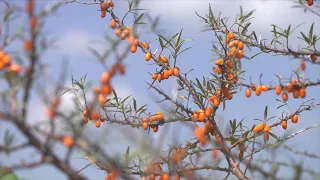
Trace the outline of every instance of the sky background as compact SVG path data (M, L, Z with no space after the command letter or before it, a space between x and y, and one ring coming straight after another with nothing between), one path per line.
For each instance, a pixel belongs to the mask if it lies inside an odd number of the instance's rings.
M251 29L255 30L262 38L271 39L271 24L275 24L282 28L287 28L289 24L296 26L304 22L306 23L293 34L290 40L290 46L296 49L301 42L297 37L300 31L307 33L312 22L316 22L313 32L320 32L319 18L310 13L304 14L302 9L292 9L293 1L254 1L228 0L222 1L216 0L212 1L200 0L196 1L182 0L150 0L141 2L140 8L146 8L153 17L161 14L160 29L166 29L168 33L173 34L178 32L183 28L183 38L191 38L196 41L186 43L185 48L191 45L192 49L182 54L177 64L183 73L194 69L189 75L189 79L200 78L211 75L213 63L210 61L217 58L211 51L211 41L216 40L213 32L200 32L205 24L194 14L195 10L201 15L207 14L209 2L216 16L221 11L223 16L230 17L230 23L239 12L239 7L242 6L245 12L255 9L254 17ZM88 72L87 80L93 80L94 85L98 85L103 68L89 51L87 47L94 47L101 52L108 48L108 44L92 44L92 41L101 41L104 34L114 35L114 31L108 28L110 16L102 20L98 11L98 6L90 6L73 3L64 5L52 16L46 19L44 28L49 37L59 37L58 43L59 49L50 51L43 56L42 60L48 63L49 67L47 73L57 78L61 63L65 57L69 60L69 78L72 74L77 80ZM155 146L164 133L173 134L166 137L165 142L172 141L174 136L179 137L178 142L184 144L193 134L192 130L180 123L170 123L159 128L159 133L152 133L148 135L146 131L102 123L101 129L95 129L94 124L88 123L88 135L94 139L108 142L106 148L108 153L125 152L127 145L135 146L132 140L126 140L122 132L129 132L139 137L149 138L150 146ZM112 83L119 96L124 97L133 94L139 105L147 104L149 112L157 112L163 107L156 104L153 99L154 91L147 90L148 87L144 81L151 82L151 78L148 72L153 73L156 67L145 62L143 53L139 50L134 54L129 56L124 63L127 67L127 75L115 78ZM274 91L262 94L259 98L254 95L249 99L244 96L244 88L240 93L236 94L231 102L227 102L227 107L224 112L219 108L216 119L223 130L229 125L228 120L233 119L239 120L245 118L244 124L249 127L256 123L253 119L258 118L262 119L265 106L269 107L268 117L275 116L280 117L283 110L276 110L278 104ZM242 60L246 81L243 82L249 83L249 77L258 84L260 74L263 73L263 83L277 82L275 75L280 73L283 77L290 77L292 73L300 64L300 60L268 55L258 55L254 60ZM286 144L303 151L320 154L320 142L314 137L319 137L320 133L319 129L313 129L290 140ZM50 164L39 168L17 171L18 176L32 180L61 180L68 179ZM288 129L293 132L319 122L320 110L316 109L310 112L302 113L296 126L288 122ZM45 112L44 105L34 92L32 100L28 121L33 124L44 120ZM22 159L29 161L39 157L32 149L16 152L13 156L0 155L0 163L10 164L17 163ZM314 159L297 156L293 156L287 150L276 155L279 160L288 160L292 158L296 161L304 159L304 166L315 170L320 169L320 162ZM104 179L105 173L92 166L83 171L82 174L92 180ZM305 76L314 81L320 78L319 66L307 63L307 68ZM115 14L121 18L129 7L126 0L115 0ZM175 79L171 79L161 83L161 87L170 95L176 86ZM307 92L307 99L314 98L316 103L320 101L319 87L310 87ZM71 109L73 94L66 93L63 97L61 109ZM88 164L86 160L74 158L72 165L77 170ZM302 103L301 99L293 100L290 93L289 100L290 108L295 109ZM0 121L0 139L8 128L15 131L13 127ZM40 9L53 2L48 0L39 0L36 7ZM12 44L7 50L17 51L22 48L22 42ZM156 36L150 34L146 34L141 37L140 41L154 40ZM278 135L283 135L284 131L279 126L271 131ZM27 18L23 17L12 26L20 26ZM251 52L246 48L245 54L254 55L257 49ZM150 45L153 51L158 47L155 41ZM57 146L57 152L64 153L64 147ZM289 170L281 169L283 174L291 174ZM24 1L16 0L14 2L24 5ZM67 82L68 87L71 83L70 77ZM23 142L22 137L15 142ZM161 147L167 149L166 143ZM74 157L82 156L75 153ZM107 135L103 134L107 131Z

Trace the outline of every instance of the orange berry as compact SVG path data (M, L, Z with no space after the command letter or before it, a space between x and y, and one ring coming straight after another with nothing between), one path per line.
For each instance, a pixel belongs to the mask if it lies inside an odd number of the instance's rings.
M47 114L50 119L53 119L56 115L56 111L54 107L49 107L47 110Z
M108 72L103 72L101 78L101 83L106 84L108 84L110 80L111 76L112 75Z
M2 58L3 65L5 66L9 66L11 63L11 58L8 54L4 54Z
M223 61L223 59L219 59L217 60L216 60L215 64L218 65L222 65Z
M173 68L170 68L168 71L168 75L171 76L172 76L174 71Z
M141 46L145 49L149 49L150 47L148 43L146 42L142 42Z
M231 39L233 39L235 37L233 32L231 31L229 31L227 36Z
M102 121L98 120L96 122L96 126L98 129L101 125L101 122Z
M230 91L227 96L227 99L230 100L233 98L233 94L232 91Z
M277 95L280 95L282 90L282 89L281 85L277 85L279 86L276 86L275 90Z
M300 65L300 69L303 71L305 71L306 67L306 65L305 61L302 61Z
M244 44L241 40L238 44L238 48L239 50L243 50L244 48Z
M143 129L146 130L148 129L148 122L143 122L142 125Z
M205 120L205 113L200 113L199 116L199 121L202 122Z
M264 132L267 133L271 130L271 127L267 125L264 127Z
M73 141L71 137L69 136L65 136L63 139L63 143L66 147L70 147L73 146Z
M264 92L268 91L269 87L268 89L268 86L262 85L261 87L262 91L266 91Z
M156 177L155 174L151 174L149 178L149 180L155 180Z
M173 72L174 76L179 76L180 74L180 69L178 67L174 67Z
M287 121L282 121L282 123L281 124L283 129L286 130L287 128Z
M166 57L162 56L160 56L160 60L164 63L168 63L168 59Z
M242 50L238 50L237 55L237 57L241 59L242 58L244 57L244 52Z
M220 99L218 97L214 96L213 95L210 99L210 100L213 104L214 107L218 107L220 104Z
M262 89L261 88L259 85L258 88L257 86L255 91L257 96L260 96L261 94Z
M306 96L306 88L300 88L299 93L300 98L305 98Z
M106 97L102 94L100 94L98 98L99 100L100 105L104 105L106 102Z
M227 67L231 69L232 67L233 69L233 65L231 60L227 60Z
M308 6L312 6L313 4L313 0L307 0Z
M137 46L139 45L139 41L138 38L135 38L133 42L134 45Z
M216 74L221 74L222 73L222 69L218 66L216 66L215 70Z
M253 132L258 133L262 131L265 127L265 124L258 124L260 125L256 125L253 130Z
M95 121L99 120L100 116L98 112L99 111L93 111L91 115L93 120L97 120Z
M33 13L34 9L34 1L28 1L26 7L25 8L26 12L30 14Z
M38 20L36 16L32 16L29 21L29 24L32 30L34 30L37 25Z
M288 96L287 92L283 92L282 95L282 100L286 102L288 100Z
M293 123L297 123L298 121L298 115L295 115L291 117L292 124Z
M210 117L213 111L213 109L209 106L207 106L207 107L204 114L205 114L206 117Z
M311 55L310 57L312 61L312 62L316 62L317 58L317 56L315 55Z
M144 176L140 179L142 180L146 180L148 179Z
M288 83L286 87L288 92L289 92L289 93L293 91L293 85L290 83Z
M291 82L292 85L295 86L296 86L299 81L298 79L293 79Z
M162 175L163 179L164 180L170 180L170 178L169 174L166 173Z
M100 4L100 10L102 11L106 11L107 7L107 4L103 2Z
M196 122L197 121L199 117L197 113L194 113L192 117L192 121Z
M106 14L106 11L102 11L100 16L102 17L100 18L105 18Z
M24 48L26 52L28 52L32 50L33 48L33 44L31 40L26 40L24 44Z
M109 95L112 91L112 87L108 84L102 84L100 89L100 93L104 95Z
M251 96L251 90L249 88L245 91L247 92L245 93L247 98L250 98Z
M153 75L152 73L152 79L155 79L153 80L157 79L159 74L158 73L154 73Z
M145 59L147 61L149 61L151 58L151 53L149 51L147 54L146 52Z
M176 174L175 176L174 174L174 180L180 180L180 176Z
M9 67L9 72L20 73L21 71L21 67L19 65L15 64L11 64Z
M293 92L293 96L295 99L299 98L299 93L300 93L299 89L294 89Z
M115 33L118 37L120 37L122 30L119 28L118 28Z
M134 53L137 51L137 46L133 45L132 47L131 45L131 52Z
M153 131L156 132L158 131L158 125L156 125L153 127Z
M113 7L114 7L114 2L110 0L108 0L107 3L108 6Z
M110 27L113 29L117 28L116 27L116 22L113 18L110 23Z

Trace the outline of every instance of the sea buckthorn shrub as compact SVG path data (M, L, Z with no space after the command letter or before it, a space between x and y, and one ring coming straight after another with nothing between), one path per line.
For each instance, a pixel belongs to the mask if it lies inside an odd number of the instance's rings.
M97 167L97 172L102 173L105 180L127 179L156 180L181 180L213 179L220 175L225 179L279 179L284 178L279 167L290 168L293 172L292 179L310 178L315 179L319 177L319 170L279 159L260 159L256 156L269 150L280 153L284 151L320 160L320 155L294 148L286 144L287 140L291 139L306 131L320 127L320 124L306 126L308 120L302 115L319 108L319 99L312 99L311 89L319 88L320 82L318 77L308 77L309 67L319 65L319 48L320 34L315 29L315 22L311 25L308 32L301 31L299 37L302 41L298 49L291 48L289 38L299 28L290 25L286 28L272 25L273 40L259 39L256 31L250 29L254 11L245 12L240 7L240 13L231 24L223 17L214 15L211 4L207 14L194 13L215 36L209 37L216 41L213 45L214 59L209 64L211 71L207 73L201 70L203 77L191 77L192 70L183 68L184 59L179 56L187 51L192 52L191 47L185 47L186 41L183 29L173 35L159 34L159 20L142 8L139 0L129 0L125 15L116 13L120 8L118 0L94 0L90 1L72 0L67 4L91 5L96 7L96 11L87 11L82 14L93 13L107 26L108 35L104 37L110 49L102 52L90 47L91 54L100 62L103 70L84 68L85 75L79 78L72 75L70 89L66 84L68 68L64 61L61 66L61 72L57 82L45 79L45 65L42 55L47 50L53 49L54 43L48 40L43 25L51 14L66 3L60 1L54 2L44 8L40 7L35 0L26 0L24 4L6 1L0 28L0 67L2 99L4 105L0 109L0 121L14 126L25 141L20 144L16 142L16 133L7 128L0 143L0 153L9 156L17 151L31 147L35 149L40 158L29 162L22 161L17 164L0 164L0 177L9 175L14 176L14 171L51 164L64 174L69 179L96 179L94 175L87 177L81 172L93 164ZM136 96L119 97L116 87L119 79L132 76L129 65L137 66L138 71L143 71L138 65L137 61L150 65L152 71L143 73L149 78L144 88L157 93L162 99L155 103L161 105L156 109L149 108L148 104L142 105ZM298 67L287 77L277 74L269 84L262 74L255 81L247 74L244 61L256 60L260 54L287 56L298 63ZM243 97L240 108L246 108L249 103L263 104L259 119L240 119L237 112L229 116L235 117L222 125L218 113L232 112L229 104ZM45 120L40 123L29 123L30 115L40 110L29 105L34 95L45 102ZM300 6L320 20L319 3L313 0L297 0L295 8ZM14 21L13 15L23 14L25 22L21 32L11 32L9 24ZM71 163L73 154L81 155L90 164L77 170ZM176 82L178 94L175 98L163 88L167 82ZM22 43L22 50L17 54L11 52L8 46L15 41ZM266 95L278 103L276 107L264 104L263 100ZM88 74L99 72L99 79L90 81ZM128 146L114 138L125 134ZM65 97L67 93L72 95L74 107ZM146 32L153 32L155 39L147 39ZM43 85L47 83L55 85L53 91ZM281 111L281 115L270 116L276 110ZM119 146L118 150L107 141L111 141ZM170 144L163 145L164 139L170 139ZM135 63L127 60L130 56L134 57ZM182 140L177 136L183 131ZM108 133L108 128L114 129L112 133ZM292 103L300 104L296 107L292 107ZM72 106L72 110L67 110L66 106ZM173 126L172 134L167 132ZM264 167L273 167L269 171ZM265 68L257 67L263 72ZM141 79L132 78L137 82ZM200 60L196 63L206 63ZM136 134L141 133L142 137Z

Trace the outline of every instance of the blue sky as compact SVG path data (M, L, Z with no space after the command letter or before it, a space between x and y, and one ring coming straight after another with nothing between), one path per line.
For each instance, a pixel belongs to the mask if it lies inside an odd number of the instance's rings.
M182 54L177 64L183 72L187 72L191 69L195 69L190 74L189 79L196 77L209 76L213 65L210 60L217 58L211 52L211 43L215 35L211 32L200 33L204 25L194 12L195 10L201 15L208 13L208 6L210 2L215 13L222 12L222 16L229 16L231 22L238 11L241 4L245 11L256 9L255 17L252 21L252 28L264 38L271 38L271 24L275 24L285 29L289 24L296 25L306 22L299 30L307 33L312 22L319 22L319 18L308 13L304 14L301 9L292 9L293 1L184 1L158 1L150 0L142 3L140 7L149 9L152 16L161 15L160 25L161 29L165 29L172 34L179 32L182 28L184 29L183 38L192 38L196 41L186 43L185 48L191 45L192 49ZM59 37L58 44L61 49L49 51L42 59L49 64L48 73L57 78L61 61L66 56L70 63L69 75L79 78L88 73L87 79L93 80L95 85L98 85L103 69L86 48L90 46L95 47L101 51L109 45L93 45L89 43L93 40L102 40L104 33L115 34L107 28L110 16L102 20L96 6L89 6L77 4L68 4L59 9L57 13L46 20L45 31L49 33L51 37ZM144 55L139 51L128 57L125 62L127 66L127 75L123 77L116 77L113 81L116 90L120 96L134 95L140 105L147 104L150 112L160 111L160 107L152 99L154 92L148 90L145 81L150 82L151 78L147 72L154 73L155 67L144 62ZM269 116L281 116L282 111L276 109L278 103L274 92L263 93L261 97L246 98L243 91L234 96L234 100L227 103L226 111L219 110L217 120L222 128L228 126L228 120L233 119L239 120L245 118L244 124L250 127L257 122L252 119L258 118L262 119L265 106L269 106ZM173 123L160 127L157 134L152 133L148 134L142 130L133 129L126 127L120 127L116 125L102 124L102 128L95 130L94 124L88 124L88 135L100 140L110 140L119 139L106 146L107 152L124 152L128 144L134 145L129 141L125 141L122 132L126 131L135 134L140 138L148 137L150 142L157 142L164 131L170 133L176 133L179 129L180 137L179 142L184 144L185 140L192 134L192 130L180 123ZM253 82L259 83L259 75L263 72L263 81L267 83L277 80L274 75L279 73L288 78L299 65L301 61L270 55L261 55L252 60L243 60L243 66L246 71L245 76L247 84L251 75ZM294 138L286 143L298 149L320 154L320 141L309 141L314 137L319 137L320 133L319 129L313 129ZM36 180L44 179L53 180L67 178L49 164L43 167L19 171L17 173L19 177ZM288 129L296 131L315 123L319 123L320 111L316 108L314 111L303 113L300 117L298 125L289 125ZM34 95L28 121L33 124L43 120L44 112L42 101ZM28 156L34 152L30 150L21 151L9 157L0 154L1 161L9 164L18 162L21 158L31 160L38 156ZM104 179L105 173L91 167L81 173L91 179ZM307 64L307 70L305 76L315 80L320 78L320 72L315 65ZM115 0L115 12L120 18L127 8L127 2L122 0ZM320 169L320 162L312 159L296 156L297 161L304 158L306 166L315 170ZM176 86L173 78L160 84L169 95ZM318 87L308 88L307 98L314 98L318 104L320 96ZM73 95L67 93L63 99L63 108L70 108ZM87 164L87 160L73 159L73 165L75 169L80 169ZM292 48L302 42L296 38L299 34L298 30L290 39ZM301 99L289 101L290 108L295 109L301 103ZM13 128L0 122L0 138L7 128ZM155 40L154 34L142 35L142 40ZM36 1L41 8L52 1L43 0ZM284 133L279 126L272 131L280 136ZM21 48L21 43L16 43L9 48L12 49ZM278 154L278 159L287 159L287 154ZM315 32L320 32L320 23L315 25ZM157 47L156 41L150 45L154 51ZM108 129L108 135L101 138L101 134ZM63 147L57 147L59 152L64 153ZM167 143L172 140L171 136L165 139ZM251 55L257 52L255 48L254 52L247 52ZM163 149L167 148L164 142ZM79 153L74 156L80 157ZM283 173L290 173L284 170ZM70 85L70 80L66 83Z

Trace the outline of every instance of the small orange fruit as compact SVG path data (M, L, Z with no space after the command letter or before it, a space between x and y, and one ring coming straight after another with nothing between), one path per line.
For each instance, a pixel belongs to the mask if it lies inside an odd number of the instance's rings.
M73 146L73 141L71 137L69 136L65 136L63 139L63 143L66 147L70 147Z
M288 96L287 92L283 92L282 95L282 100L286 102L288 100Z
M158 131L158 125L156 125L153 127L153 131L156 132Z
M251 90L249 88L245 91L247 92L245 93L247 98L250 98L251 96Z
M280 95L282 90L282 89L281 85L277 85L279 86L276 86L275 90L277 95Z
M180 74L180 69L178 67L174 67L173 72L174 76L179 76Z
M267 133L271 130L271 127L267 125L264 127L264 132Z
M149 61L151 58L151 53L149 51L147 54L146 52L145 59L147 61Z
M131 47L131 52L134 53L137 51L137 46L133 45Z
M117 28L116 27L116 22L113 18L110 23L110 27L113 29Z
M317 58L317 56L315 55L311 55L310 57L312 61L312 62L316 62Z
M148 122L143 122L142 125L143 129L146 130L148 129Z
M291 117L292 124L293 123L297 123L298 121L298 115L295 115Z
M282 121L282 123L281 124L283 129L286 130L287 128L287 121Z
M207 106L207 107L204 114L205 114L206 117L210 117L213 111L213 109L209 106Z
M253 130L253 132L258 133L262 131L263 129L264 131L265 124L258 124L260 125L256 125Z
M259 86L255 88L257 89L255 91L257 96L260 96L261 94L261 89L262 91L261 86Z
M300 88L299 93L300 98L305 98L306 96L306 88Z
M168 59L166 57L162 56L160 56L160 60L164 63L168 63Z
M243 50L244 48L244 44L241 40L238 44L238 48L239 50Z
M101 122L102 121L98 120L96 122L96 126L98 129L101 125Z

